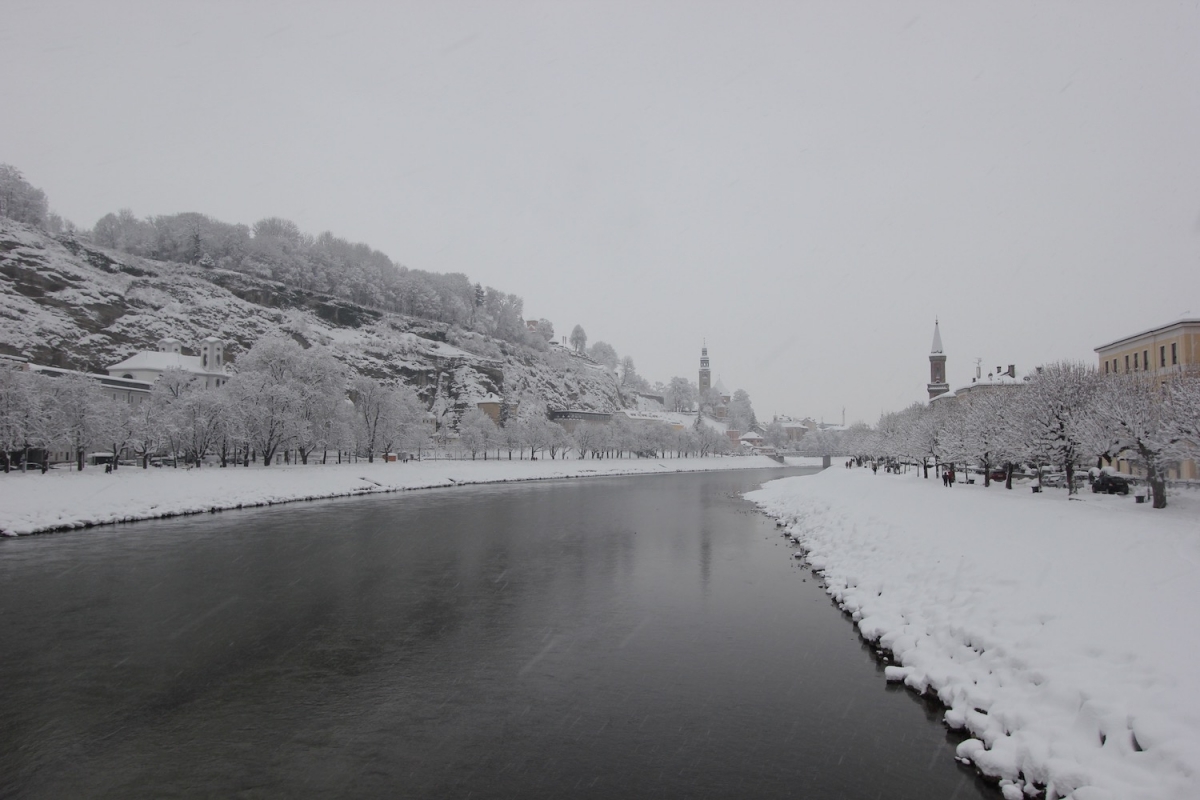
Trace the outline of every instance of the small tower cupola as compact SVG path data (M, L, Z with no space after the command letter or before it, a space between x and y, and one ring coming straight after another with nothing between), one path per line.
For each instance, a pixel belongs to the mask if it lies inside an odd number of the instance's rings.
M945 369L946 361L941 338L939 324L935 317L935 327L929 360L930 364L930 381L927 387L930 400L949 391Z
M219 372L224 371L224 344L222 340L214 336L210 336L202 340L200 347L201 366L205 370L211 372Z
M158 342L159 352L181 354L181 341L173 337L166 337Z

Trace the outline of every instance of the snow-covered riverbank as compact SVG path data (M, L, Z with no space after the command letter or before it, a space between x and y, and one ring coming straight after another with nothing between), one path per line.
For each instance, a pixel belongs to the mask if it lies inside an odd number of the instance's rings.
M1069 501L1064 490L1044 493L960 485L947 489L939 481L834 468L817 475L776 480L748 497L786 525L841 605L853 614L863 635L891 651L897 663L887 677L940 697L948 725L967 728L973 736L957 748L986 774L1001 778L1005 797L1017 798L1043 787L1047 797L1071 796L1083 800L1200 798L1200 634L1193 618L1200 607L1200 497L1175 496L1166 510L1155 510L1128 497L1085 494Z
M10 536L309 499L483 483L660 473L780 467L778 463L764 456L661 459L430 461L395 463L289 466L189 470L166 468L145 470L127 467L108 475L99 467L80 472L57 470L44 474L0 473L0 532ZM808 461L792 459L788 463L804 464Z

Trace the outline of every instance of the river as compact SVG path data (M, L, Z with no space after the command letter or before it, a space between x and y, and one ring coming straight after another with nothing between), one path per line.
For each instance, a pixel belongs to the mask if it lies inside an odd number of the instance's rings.
M0 541L0 797L329 797L978 798L1000 796L953 760L953 743L936 710L884 682L880 666L810 573L795 562L774 525L739 496L768 479L804 471L782 469L479 486L307 503Z

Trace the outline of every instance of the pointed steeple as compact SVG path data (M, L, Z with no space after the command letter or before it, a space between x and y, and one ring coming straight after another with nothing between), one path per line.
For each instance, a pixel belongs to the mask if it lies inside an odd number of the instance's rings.
M938 321L935 317L935 328L931 350L929 357L930 365L930 382L927 386L930 399L949 391L949 387L946 381L946 358L943 349Z

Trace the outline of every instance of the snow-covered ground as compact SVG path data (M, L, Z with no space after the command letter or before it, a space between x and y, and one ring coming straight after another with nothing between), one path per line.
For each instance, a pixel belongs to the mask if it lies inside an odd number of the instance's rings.
M357 464L186 469L122 467L110 475L95 466L80 472L58 469L45 474L0 473L0 532L9 536L135 520L319 498L468 484L657 473L764 468L781 466L765 456L664 459L542 459L537 461L457 460L414 461L407 463L361 462Z
M1200 798L1200 635L1195 618L1200 608L1200 498L1191 492L1170 497L1170 507L1158 511L1129 497L1085 494L1069 501L1064 489L1034 495L1027 487L943 486L939 480L844 469L839 465L818 475L777 480L748 496L785 525L823 577L830 593L854 617L863 635L891 651L897 666L887 668L887 678L939 696L950 727L967 727L972 737L957 748L984 773L999 778L1006 798L1035 795L1035 785L1048 796L1083 799Z

